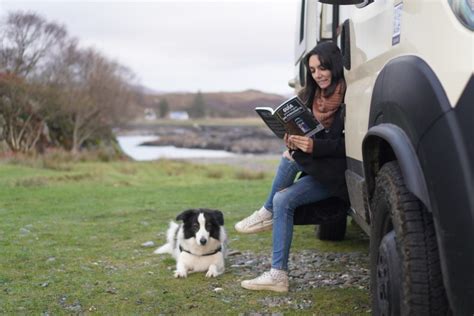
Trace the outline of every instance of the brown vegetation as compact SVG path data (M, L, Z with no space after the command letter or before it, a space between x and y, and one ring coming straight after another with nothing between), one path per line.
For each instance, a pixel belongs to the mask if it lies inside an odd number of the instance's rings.
M284 101L288 97L280 95L267 93L255 90L247 90L239 92L222 92L202 93L206 109L206 116L211 117L250 117L255 115L254 108L257 106L265 106L274 107ZM146 97L142 105L144 107L154 108L157 114L159 111L159 104L162 100L166 100L171 111L180 111L189 110L193 102L196 97L196 93L164 93L162 94L151 94Z
M130 117L128 109L136 94L132 85L133 76L130 71L121 65L109 60L93 49L80 49L76 40L68 37L65 27L47 21L35 13L12 12L0 25L0 33L2 37L0 44L0 141L4 141L12 152L24 152L43 151L45 147L59 147L76 153L82 148L113 142L112 127Z

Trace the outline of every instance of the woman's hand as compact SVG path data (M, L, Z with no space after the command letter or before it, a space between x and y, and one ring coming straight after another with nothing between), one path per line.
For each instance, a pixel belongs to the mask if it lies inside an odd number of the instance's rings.
M304 136L290 135L288 138L288 142L302 151L306 153L312 153L314 144L312 139Z
M285 144L288 149L292 150L296 150L297 148L298 147L289 140L290 135L286 133L285 132L284 138Z

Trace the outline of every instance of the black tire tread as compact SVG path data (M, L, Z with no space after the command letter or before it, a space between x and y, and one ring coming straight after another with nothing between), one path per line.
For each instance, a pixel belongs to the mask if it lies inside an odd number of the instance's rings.
M447 313L447 302L441 276L438 250L432 216L424 208L420 201L408 191L404 183L398 164L394 162L389 162L382 167L376 179L376 189L372 203L372 210L376 210L376 206L386 202L381 200L387 197L392 208L390 216L395 230L399 253L402 263L403 278L402 283L402 315L443 315Z

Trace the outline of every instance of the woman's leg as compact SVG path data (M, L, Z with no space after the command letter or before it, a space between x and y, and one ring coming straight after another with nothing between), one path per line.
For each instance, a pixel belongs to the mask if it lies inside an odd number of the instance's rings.
M273 220L272 237L273 241L272 268L287 271L288 269L288 263L289 253L292 241L293 233L293 223L294 211L298 206L319 201L329 197L329 192L326 187L310 176L305 176L289 187L276 193L273 202Z
M313 178L309 176L305 176L290 186L276 193L273 200L273 230L272 235L273 241L272 268L269 272L265 272L257 278L249 280L245 280L241 282L241 286L247 289L254 290L268 290L280 292L284 292L288 291L288 264L289 252L291 245L293 233L293 219L294 211L298 206L318 201L329 197L329 193L326 188Z
M253 213L249 216L236 223L234 227L239 233L254 233L271 230L272 224L272 220L273 198L276 192L281 190L293 184L297 173L301 170L299 166L286 151L281 159L274 178L267 200L264 204L263 207Z
M292 160L287 151L282 155L282 156L275 175L272 184L271 189L269 193L266 201L264 204L265 209L271 212L273 209L273 199L276 193L292 185L294 182L296 176L301 169L297 163L293 160Z

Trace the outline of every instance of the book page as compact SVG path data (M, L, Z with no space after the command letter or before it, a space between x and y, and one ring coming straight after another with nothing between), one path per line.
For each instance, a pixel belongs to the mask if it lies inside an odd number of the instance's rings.
M283 121L286 129L288 133L294 135L298 135L310 137L318 132L323 129L322 125L317 121L313 115L305 105L296 97L290 99L280 106L275 110L275 115L279 117L281 121Z
M286 132L285 128L283 125L276 116L272 115L272 113L266 109L262 108L255 108L256 112L257 112L264 122L276 136L283 139L284 135Z

